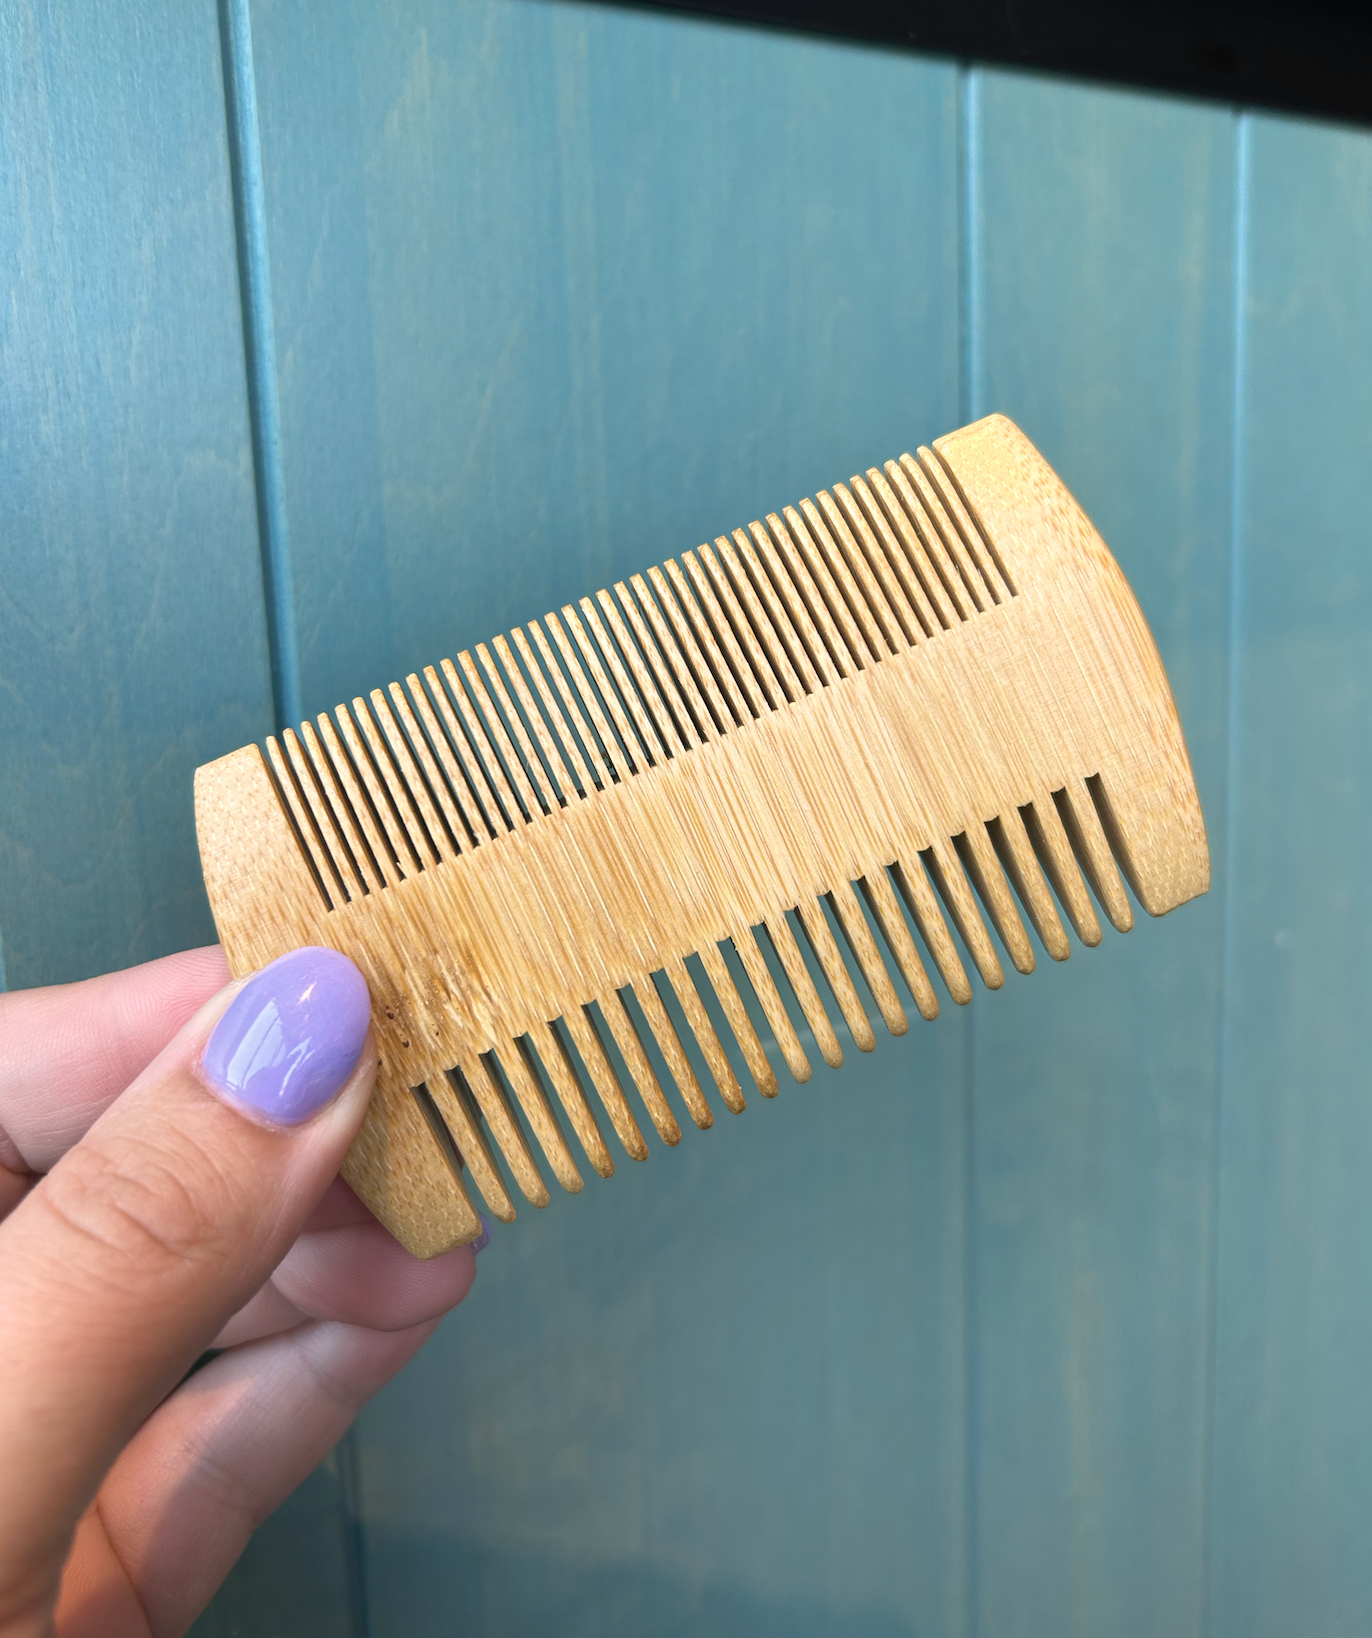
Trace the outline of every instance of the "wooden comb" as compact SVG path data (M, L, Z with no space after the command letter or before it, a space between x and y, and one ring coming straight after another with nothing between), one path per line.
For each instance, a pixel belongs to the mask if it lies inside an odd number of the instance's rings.
M693 1041L727 1108L741 1111L745 1097L717 1022L763 1096L778 1090L755 1016L798 1081L811 1069L785 990L826 1063L842 1059L829 997L861 1050L875 1044L854 969L893 1034L907 1029L888 956L925 1019L939 1011L926 960L959 1004L972 993L952 927L987 987L1004 981L987 920L1019 972L1035 965L1020 906L1053 959L1070 953L1058 906L1086 945L1101 940L1095 903L1121 932L1133 922L1117 866L1153 916L1206 891L1210 868L1202 814L1167 678L1142 614L1110 552L1049 466L1015 425L996 415L631 580L325 716L198 769L195 810L206 888L232 971L241 975L302 944L330 945L351 956L370 984L381 1062L375 1098L343 1173L379 1218L417 1255L430 1256L481 1232L468 1181L498 1219L515 1215L498 1148L520 1193L539 1206L549 1200L538 1153L564 1189L582 1188L578 1148L602 1176L613 1172L605 1125L632 1158L647 1157L639 1107L667 1144L681 1137L650 1043L697 1126L714 1119L682 1036Z

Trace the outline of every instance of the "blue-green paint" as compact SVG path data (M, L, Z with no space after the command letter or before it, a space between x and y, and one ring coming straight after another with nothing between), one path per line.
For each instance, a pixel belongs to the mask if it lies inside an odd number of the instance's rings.
M295 641L300 706L313 711L993 407L1017 417L1083 500L1136 586L1178 691L1217 866L1211 899L1027 978L780 1096L497 1233L471 1300L256 1542L196 1634L713 1633L1056 1638L1061 1634L1341 1635L1372 1627L1364 1522L1372 1496L1368 1078L1360 1037L1372 908L1360 841L1370 800L1372 139L1364 134L678 18L538 0L140 5L119 23L0 0L0 237L8 256L0 339L0 916L13 983L73 977L208 937L190 822L190 769L295 713L282 656Z

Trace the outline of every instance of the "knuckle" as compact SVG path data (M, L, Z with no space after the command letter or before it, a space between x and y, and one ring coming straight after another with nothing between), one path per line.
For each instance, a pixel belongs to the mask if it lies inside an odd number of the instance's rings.
M202 1266L222 1252L233 1231L225 1181L211 1157L198 1150L187 1156L182 1135L175 1150L155 1140L126 1134L111 1143L78 1145L43 1181L36 1193L68 1232L113 1266L144 1271L154 1268Z

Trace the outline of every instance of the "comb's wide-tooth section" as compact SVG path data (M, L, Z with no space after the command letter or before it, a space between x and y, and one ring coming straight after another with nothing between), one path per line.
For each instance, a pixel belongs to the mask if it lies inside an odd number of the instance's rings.
M954 844L968 874L1017 970L1025 975L1035 969L1035 956L986 828L974 821L959 837L954 838Z
M671 1146L678 1144L681 1138L680 1127L667 1102L637 1030L618 993L613 991L598 998L597 1004L656 1130L664 1142Z
M570 1007L565 1015L563 1021L621 1144L630 1157L640 1161L647 1158L648 1147L592 1019L582 1007Z
M749 1071L763 1096L774 1097L779 1092L778 1081L719 948L713 944L707 944L699 953L699 958L746 1062Z
M859 1050L866 1052L875 1049L875 1038L870 1023L822 910L815 900L803 899L797 907L797 914L811 949L821 969L852 1037ZM834 1037L834 1046L841 1062L841 1049ZM822 1041L816 1030L817 1043ZM826 1061L831 1061L826 1050Z
M613 1174L614 1165L574 1069L559 1038L545 1021L532 1021L526 1038L549 1079L587 1157L598 1174L606 1178Z
M548 1204L550 1195L529 1150L523 1134L506 1101L502 1090L483 1058L464 1053L455 1067L474 1099L487 1125L491 1130L514 1175L517 1186L531 1204L541 1207Z
M970 886L951 840L935 838L925 855L926 866L984 983L993 990L1004 984L1004 973L976 906Z
M777 1075L726 953L731 944L781 1056L798 1081L810 1077L799 1017L829 1064L842 1058L824 989L862 1050L875 1046L868 995L894 1034L907 1026L892 974L898 969L922 1017L937 1016L933 969L959 1004L971 999L964 953L991 988L1003 982L998 945L1021 973L1035 965L1025 917L1055 960L1070 953L1062 914L1086 944L1101 938L1096 906L1122 931L1133 923L1123 876L1150 914L1163 913L1209 884L1203 824L1169 692L1143 619L1103 544L1025 438L993 417L580 600L300 727L200 770L196 802L207 887L233 971L244 973L301 943L329 943L353 956L371 987L380 1060L377 1091L345 1173L386 1223L424 1256L477 1233L464 1175L500 1219L513 1216L511 1180L533 1204L548 1202L543 1165L571 1192L583 1186L573 1141L601 1176L614 1171L597 1103L629 1156L648 1155L629 1083L667 1144L681 1139L670 1082L700 1127L714 1118L694 1067L703 1060L727 1108L742 1110L744 1093L689 960L696 958L761 1094L776 1095Z
M1071 775L1062 790L1054 793L1054 799L1077 858L1114 927L1121 932L1130 931L1133 925L1132 912L1091 795L1084 781Z
M1100 943L1102 932L1055 803L1048 791L1039 791L1032 802L1022 809L1028 833L1045 871L1079 938L1089 947Z
M775 1040L793 1077L802 1084L811 1077L811 1067L760 950L750 928L732 934L733 944Z
M714 1117L674 1026L651 976L646 976L632 984L632 992L642 1011L657 1045L697 1127L707 1129L713 1125Z
M867 984L890 1033L899 1036L907 1032L908 1023L891 980L851 883L843 881L836 884L827 896Z
M448 1127L460 1155L468 1168L485 1203L498 1220L510 1223L516 1217L515 1209L474 1112L470 1109L463 1093L447 1076L435 1076L426 1083L430 1095L440 1115Z
M971 1001L971 986L923 867L922 861L917 854L909 864L897 859L891 867L894 880L952 998L960 1006Z
M1020 813L1014 806L1008 807L986 826L998 856L1007 875L1052 960L1061 962L1069 958L1070 946L1046 880L1043 875Z
M744 1095L698 992L683 961L672 957L664 965L664 971L690 1026L726 1106L734 1113L741 1112L745 1106Z
M501 1050L494 1051L489 1055L513 1090L520 1107L562 1187L573 1194L585 1185L564 1137L560 1130L539 1078L535 1074L521 1042L510 1042Z
M920 1014L930 1022L938 1016L939 1008L936 996L898 903L887 871L877 865L860 880L859 887L893 955Z

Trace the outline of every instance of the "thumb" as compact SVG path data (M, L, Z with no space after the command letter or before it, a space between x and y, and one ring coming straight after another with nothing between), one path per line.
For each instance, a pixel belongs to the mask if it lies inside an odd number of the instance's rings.
M0 1226L0 1624L50 1605L76 1522L119 1450L225 1323L280 1262L332 1179L363 1117L377 1068L366 984L353 964L333 950L304 948L214 997Z

